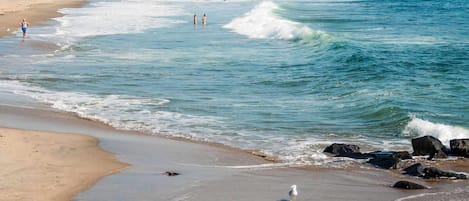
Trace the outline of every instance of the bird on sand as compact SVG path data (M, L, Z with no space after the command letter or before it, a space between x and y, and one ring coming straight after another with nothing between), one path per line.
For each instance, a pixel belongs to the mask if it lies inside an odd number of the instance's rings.
M292 185L290 188L289 194L290 200L291 201L292 201L296 200L297 194L298 196L298 192L296 188L297 187L296 185Z

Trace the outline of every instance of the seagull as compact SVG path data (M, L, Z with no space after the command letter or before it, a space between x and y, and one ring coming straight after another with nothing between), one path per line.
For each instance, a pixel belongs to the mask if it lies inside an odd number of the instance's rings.
M296 200L296 196L298 195L298 192L296 188L297 187L296 185L292 185L290 188L289 194L290 198L290 201Z

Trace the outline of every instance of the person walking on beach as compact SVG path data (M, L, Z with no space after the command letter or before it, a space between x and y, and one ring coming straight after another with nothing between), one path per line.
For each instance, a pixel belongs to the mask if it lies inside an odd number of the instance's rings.
M207 18L205 12L202 18L202 24L205 25L206 25L207 21Z
M22 30L23 34L23 38L25 38L27 35L27 31L29 24L30 23L25 20L27 19L23 19L21 23L20 22L20 26Z
M197 20L198 22L197 16L198 15L194 14L193 21L194 25L197 25Z

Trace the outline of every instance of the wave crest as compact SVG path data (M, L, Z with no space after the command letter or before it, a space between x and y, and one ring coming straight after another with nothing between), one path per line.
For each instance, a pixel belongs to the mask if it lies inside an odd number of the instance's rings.
M415 136L422 136L429 135L438 138L444 145L449 146L449 140L454 139L469 138L469 130L466 128L455 126L448 125L437 123L435 123L417 118L413 118L406 126L402 132L404 135Z
M303 24L283 19L277 16L274 11L281 8L278 5L270 1L263 1L250 11L241 17L233 19L230 23L226 24L223 28L230 29L239 34L244 35L250 38L259 39L269 39L292 40L307 40L327 36L326 34L320 31L316 31Z

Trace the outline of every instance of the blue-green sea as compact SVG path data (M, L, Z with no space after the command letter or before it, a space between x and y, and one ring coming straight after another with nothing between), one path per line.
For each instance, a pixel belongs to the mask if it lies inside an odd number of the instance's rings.
M336 160L322 155L322 149L333 141L359 144L363 150L410 150L410 138L432 134L446 144L452 138L469 138L469 5L467 0L307 0L263 1L235 0L90 0L84 7L62 9L63 16L49 21L46 26L31 28L28 38L23 40L20 33L0 40L0 90L31 97L58 109L107 124L119 129L140 131L150 135L166 135L219 143L243 149L258 150L279 156L287 162L305 164L327 164ZM202 14L207 14L207 25L201 24ZM198 18L198 25L193 24L194 13Z

